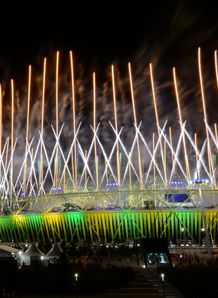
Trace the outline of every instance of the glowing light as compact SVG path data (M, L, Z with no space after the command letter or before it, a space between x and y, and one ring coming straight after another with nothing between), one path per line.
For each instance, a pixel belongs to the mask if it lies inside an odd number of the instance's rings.
M212 172L214 172L213 166L211 163L211 148L209 134L207 126L208 121L207 118L206 103L205 98L205 94L204 87L202 70L201 55L201 48L198 48L198 64L199 74L200 84L202 103L203 111L204 115L205 127L207 139L207 145L208 163L210 175L212 178ZM213 176L213 181L215 184L214 178Z
M76 281L78 281L79 274L77 273L74 274L75 280Z
M85 146L82 137L84 128L82 122L76 125L77 106L75 100L76 90L73 55L70 51L70 61L72 98L71 102L73 127L72 132L73 140L70 136L67 141L68 147L63 144L62 139L65 134L64 126L59 127L60 118L59 111L59 96L59 52L56 53L55 88L55 127L52 126L49 137L44 131L46 101L45 97L46 73L47 63L45 57L43 65L41 102L41 122L39 135L32 136L30 140L31 130L31 119L30 98L34 95L31 91L32 81L32 69L29 65L26 122L26 139L24 143L24 155L20 154L22 149L14 129L15 122L14 97L15 93L13 79L11 83L11 136L2 145L2 123L0 127L0 145L1 157L0 162L2 192L4 198L19 198L22 192L24 197L54 194L54 189L60 187L66 193L80 191L80 189L102 191L111 180L118 184L119 189L134 189L139 187L141 190L150 188L155 189L165 189L171 186L179 186L179 183L174 183L172 179L175 173L181 176L181 180L191 185L191 177L200 177L200 170L205 177L204 183L210 185L216 185L214 157L216 153L212 154L209 144L214 142L214 146L218 151L217 130L215 123L215 134L207 123L206 102L201 62L201 53L199 48L198 53L198 60L203 109L205 118L206 140L202 140L202 147L197 139L197 133L192 137L188 130L182 114L178 84L175 67L173 70L173 79L181 130L178 135L177 142L173 138L172 128L167 126L167 121L161 126L158 112L157 95L158 88L155 88L153 69L151 62L149 65L152 95L158 134L152 133L152 146L150 146L151 140L150 136L144 133L142 122L138 123L134 85L131 64L128 64L129 81L134 125L135 125L133 139L129 140L125 135L126 127L119 128L118 109L118 96L121 90L116 90L116 80L118 80L118 71L115 77L115 67L111 65L112 95L114 123L109 123L111 130L111 142L109 146L105 145L105 140L102 141L102 124L97 122L98 118L97 107L97 98L98 91L95 72L92 77L93 93L93 115L91 133ZM196 163L195 172L188 165L193 163L190 154L186 151L191 147L194 152ZM1 113L2 91L0 87L0 109ZM14 171L14 160L19 163ZM217 54L215 51L215 63ZM186 155L182 156L181 151Z
M44 119L45 101L45 94L46 76L46 68L47 62L46 58L44 58L43 67L43 78L42 91L41 108L41 134L43 138L44 130ZM43 186L42 184L43 182L43 146L41 141L40 148L40 163L39 180L39 184L40 186L39 193L41 193L41 190Z
M135 104L135 100L133 86L133 81L132 76L131 65L132 64L128 63L129 76L130 84L131 98L132 102L133 114L135 127L137 127L138 126L136 112ZM140 183L141 189L143 184L142 171L141 154L140 150L138 134L136 134L137 138L136 137L137 147L138 164L139 170Z
M158 112L157 103L155 88L154 81L153 68L152 63L149 64L150 76L152 91L152 95L154 107L155 113L156 122L158 135L160 140L160 144L161 154L162 162L164 170L164 175L165 185L167 184L167 180L166 163L164 157L162 142L162 139L160 137L160 125Z
M183 121L181 110L179 94L178 90L178 86L176 76L176 70L174 66L173 70L173 74L174 84L176 96L177 106L179 115L179 119L181 127L182 127ZM187 174L187 177L190 177L190 171L188 159L187 154L187 149L186 142L184 134L183 135L183 145L185 157L185 161Z
M112 78L112 85L113 99L114 117L115 127L116 133L118 136L118 124L117 115L116 98L115 82L114 71L114 67L112 64L111 68ZM120 175L120 158L119 147L119 143L117 143L116 153L117 171L118 182L119 186L121 184Z
M0 154L2 151L2 88L0 83ZM0 177L1 175L1 164L0 166Z
M217 50L215 50L214 53L214 57L215 71L217 86L218 89L218 61L217 54Z
M10 176L10 193L12 197L13 195L13 158L14 140L14 82L15 81L11 80L11 159Z
M89 211L71 211L60 213L30 214L17 216L0 216L0 238L4 242L11 242L11 239L16 239L16 242L20 242L25 243L27 234L29 241L37 242L39 235L42 239L47 238L57 241L63 239L69 240L92 239L96 237L104 242L124 241L127 239L134 239L138 237L157 237L158 234L161 237L167 237L175 241L179 233L183 234L186 230L186 237L198 239L201 235L202 224L204 219L204 215L202 210L170 210L133 210L128 212L125 210ZM210 229L210 233L215 237L218 230L218 220L205 225L205 229ZM204 210L206 218L217 219L218 210ZM179 227L181 223L185 224L183 228ZM109 249L109 243L105 247ZM24 247L28 247L27 242Z
M92 73L92 96L90 106L92 111L87 118L90 126L84 124L80 116L82 100L76 102L76 95L81 96L82 91L78 89L78 77L75 81L73 55L70 51L71 88L66 93L66 101L62 101L61 84L59 84L59 52L56 53L55 82L55 102L53 112L54 124L49 131L50 119L49 102L46 98L47 59L44 59L40 97L39 126L39 133L34 135L31 129L36 124L31 122L34 90L32 90L32 69L29 65L27 102L24 125L24 135L22 144L16 127L17 121L17 104L15 100L17 92L14 87L14 83L11 79L10 138L6 134L2 118L4 114L2 102L5 91L0 87L0 187L3 208L10 216L1 218L0 235L2 239L34 239L36 233L43 237L68 237L68 233L77 239L84 238L109 240L120 239L147 235L156 236L160 234L166 236L182 232L181 226L196 239L201 232L202 221L195 227L191 216L179 212L179 218L173 216L174 223L168 222L169 228L160 229L160 225L167 220L160 214L161 222L155 227L155 218L159 217L157 208L172 208L172 202L166 202L164 193L177 195L181 188L185 188L193 200L193 208L202 206L206 208L217 206L215 161L218 150L218 136L216 123L212 128L208 123L206 104L205 87L201 62L201 52L199 48L198 53L198 63L202 105L205 123L205 131L202 135L192 134L182 112L179 86L175 68L173 68L173 82L180 124L179 129L169 126L168 121L159 118L161 113L158 95L159 89L155 83L152 63L149 65L152 99L154 109L157 132L144 131L146 127L141 121L137 99L138 92L130 62L128 66L128 81L130 92L132 109L128 115L120 115L120 93L119 70L112 65L106 94L111 97L108 110L113 120L108 125L110 133L106 137L105 130L106 123L101 121L102 114L99 116L98 106L106 103L102 100L96 81L96 73ZM136 213L135 209L142 209L150 200L154 203L153 212L147 214L149 218L143 213ZM72 205L65 214L52 215L52 209L61 211L64 203ZM68 109L71 128L63 118L65 114L65 104L72 107ZM214 52L215 70L217 76L217 51ZM24 214L23 221L13 216L17 213ZM216 222L211 228L209 215L209 228L217 230ZM99 210L98 216L92 213L92 209ZM110 212L109 208L116 208L115 215ZM124 119L131 118L127 127ZM193 216L198 223L196 212ZM208 213L213 217L216 213ZM197 185L201 191L196 191ZM184 202L180 207L186 207ZM15 228L12 232L10 225ZM137 221L137 228L133 227ZM179 177L177 181L174 177Z
M96 76L94 71L93 76L93 131L95 135L96 133ZM97 147L96 138L94 138L94 152L95 170L96 185L96 189L97 191L99 187L98 178L98 162Z
M114 189L115 190L119 188L119 187L118 183L114 182L110 183L107 183L106 185L106 189L110 190Z
M59 95L58 91L59 87L59 51L57 51L56 56L56 73L55 90L55 114L56 112L55 121L56 121L55 125L55 129L56 135L57 137L59 134ZM59 153L58 146L55 153L54 170L54 181L56 187L58 183L58 157Z
M71 50L70 53L70 62L71 76L71 80L72 98L72 107L73 125L73 134L75 137L76 133L76 114L75 97L75 86L74 71L74 67L73 54ZM77 186L77 150L75 145L75 143L73 147L72 158L72 171L74 179L73 181L75 181Z

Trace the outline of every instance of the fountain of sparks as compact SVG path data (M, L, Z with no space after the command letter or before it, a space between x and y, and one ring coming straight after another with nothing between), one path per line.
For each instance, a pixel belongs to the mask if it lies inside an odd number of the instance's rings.
M199 142L197 133L191 134L187 127L187 123L182 112L179 87L175 68L173 68L172 79L179 121L179 131L174 138L173 128L168 125L168 121L162 122L159 117L157 90L152 64L149 65L151 91L156 125L156 130L149 135L142 130L143 123L138 120L135 102L134 78L130 62L128 66L128 73L133 121L132 125L133 137L126 135L125 127L118 124L119 115L117 111L118 100L116 75L112 64L111 75L113 116L108 125L111 141L110 147L106 147L101 136L102 125L97 120L97 92L96 73L92 77L92 110L93 116L88 129L89 138L85 147L83 140L83 122L78 122L77 117L73 54L70 51L71 97L72 125L70 129L72 133L66 145L62 140L64 132L64 119L60 119L59 110L59 51L56 55L55 88L55 124L51 124L49 139L45 133L45 119L47 60L44 58L42 81L40 119L40 129L36 135L30 136L30 125L32 70L29 66L26 112L25 142L22 146L19 142L19 135L15 136L15 89L13 79L11 83L10 135L3 138L4 124L2 118L4 112L2 103L3 99L2 87L0 85L0 177L1 211L6 207L18 214L21 210L31 211L48 211L55 207L60 207L69 202L79 209L100 208L106 209L112 206L123 208L143 208L146 201L154 200L154 207L173 207L164 199L167 193L188 193L192 198L192 207L216 207L218 202L217 189L217 172L215 159L218 153L218 144L217 123L213 127L208 124L208 120L201 59L201 49L198 49L198 63L200 90L203 114L204 130L204 137ZM217 50L214 54L216 81L218 87ZM203 187L204 199L200 199L198 189ZM176 176L182 184L173 184ZM117 189L112 189L115 184Z

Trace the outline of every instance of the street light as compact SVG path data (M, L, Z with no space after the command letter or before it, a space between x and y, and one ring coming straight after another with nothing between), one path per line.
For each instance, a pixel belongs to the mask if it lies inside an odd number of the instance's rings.
M77 273L74 274L75 280L77 283L78 279L79 274Z
M163 297L165 297L165 274L163 273L161 273L161 278L163 290Z

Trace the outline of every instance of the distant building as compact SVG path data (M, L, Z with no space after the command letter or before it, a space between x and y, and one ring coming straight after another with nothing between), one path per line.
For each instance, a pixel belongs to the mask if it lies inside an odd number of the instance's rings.
M44 257L44 253L40 251L36 244L34 243L32 243L28 249L23 253L21 255L21 265L30 265L35 261L43 261Z

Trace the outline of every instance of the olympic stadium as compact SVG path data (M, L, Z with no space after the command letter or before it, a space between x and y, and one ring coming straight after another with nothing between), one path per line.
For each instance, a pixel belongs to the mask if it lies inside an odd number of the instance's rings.
M107 124L98 115L98 95L95 72L92 76L91 109L89 121L79 119L76 85L72 51L70 55L71 92L68 114L72 121L70 127L66 124L60 111L61 97L59 90L59 51L56 56L56 70L53 112L55 121L49 122L49 113L46 98L47 59L44 60L42 79L41 95L37 108L38 120L37 132L31 119L31 67L29 67L28 84L22 133L18 132L14 81L10 81L10 112L7 119L10 127L6 126L4 116L3 89L0 87L0 192L1 196L0 239L4 242L14 242L37 241L47 239L73 241L93 241L111 242L131 240L144 237L165 237L174 243L181 241L199 244L206 238L211 245L217 245L218 213L218 203L217 172L218 136L216 123L211 125L208 120L204 78L201 62L201 50L198 48L198 66L202 117L199 121L202 127L200 136L190 128L181 106L180 89L175 68L173 68L172 85L177 109L174 113L176 128L171 125L169 119L160 119L157 88L152 64L149 64L149 74L154 122L148 130L137 114L137 95L135 91L134 76L130 62L128 66L128 79L132 120L131 124L120 124L119 96L115 68L111 65L111 100ZM217 59L217 51L214 55L216 82L218 82Z

